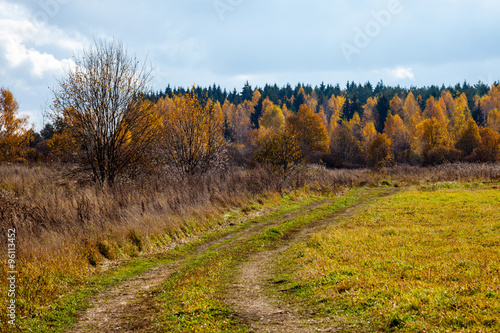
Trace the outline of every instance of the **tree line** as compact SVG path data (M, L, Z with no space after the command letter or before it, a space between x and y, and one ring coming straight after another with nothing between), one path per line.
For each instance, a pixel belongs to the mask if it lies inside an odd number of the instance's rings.
M403 88L386 86L381 82L376 85L348 83L345 89L323 84L315 88L300 84L293 88L289 85L280 88L276 85L253 89L247 81L241 92L228 92L217 87L167 88L164 92L152 93L146 89L150 71L136 59L128 56L120 42L97 42L77 60L77 66L64 76L53 90L53 102L49 121L39 133L27 127L28 119L18 116L19 105L10 91L2 88L0 92L0 161L62 162L79 164L82 171L88 172L96 182L112 184L119 176L161 172L179 175L199 174L222 169L230 164L248 167L262 164L285 179L298 167L306 163L316 163L332 167L389 166L399 163L431 165L456 161L495 162L500 159L500 83L489 87L481 83L472 86L465 82L454 87Z
M390 99L395 95L408 95L410 91L416 96L420 96L418 101L421 109L425 109L425 103L430 97L439 98L444 91L450 91L455 96L465 94L468 99L470 111L474 111L474 102L475 96L484 96L492 87L480 81L474 85L465 81L452 86L439 86L433 85L425 87L417 87L413 86L409 88L387 86L381 81L374 86L369 82L363 84L347 81L345 88L341 88L339 84L334 85L322 83L314 88L310 85L299 83L292 87L289 83L280 88L277 84L272 85L266 84L263 88L259 87L253 88L248 81L239 92L235 87L231 92L215 84L207 87L195 86L194 91L198 98L207 99L223 104L227 99L230 103L238 104L251 99L255 90L259 91L263 100L267 98L275 104L286 104L288 109L297 112L300 106L304 101L300 95L302 89L306 94L316 96L319 105L323 105L333 95L337 96L343 95L349 102L344 113L349 120L354 113L363 114L362 106L371 98L383 96ZM165 90L147 94L150 100L157 100L166 96L171 97L184 94L192 90L192 87L171 87L169 84ZM258 119L262 113L262 107L259 103L255 108L253 119ZM257 122L253 121L254 126L258 126ZM498 81L492 84L498 86Z

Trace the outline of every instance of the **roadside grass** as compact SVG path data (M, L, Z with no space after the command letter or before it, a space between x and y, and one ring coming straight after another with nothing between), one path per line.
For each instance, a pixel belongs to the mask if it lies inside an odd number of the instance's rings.
M0 169L0 243L7 244L7 230L16 229L16 269L18 273L16 284L16 320L19 324L48 315L54 303L82 286L105 269L121 261L167 251L178 245L237 222L238 215L254 214L263 206L270 207L280 200L279 194L272 190L268 174L261 170L232 169L223 174L212 174L205 177L176 180L158 175L147 179L124 179L111 188L83 182L77 177L70 177L71 166L28 166L1 164ZM0 295L6 295L9 285L7 279L7 249L0 256ZM8 319L6 311L0 311L0 332L8 332L13 328L6 324ZM3 297L1 304L11 300Z
M29 309L30 316L16 316L16 326L6 325L0 325L0 332L62 332L75 322L78 314L85 310L89 305L90 298L100 291L108 289L118 283L136 276L153 267L176 260L192 252L196 247L238 230L248 227L247 217L273 209L280 201L271 196L266 200L260 199L245 206L241 209L234 209L222 216L213 218L213 221L204 221L204 226L210 230L199 232L186 228L185 233L178 241L171 239L169 245L170 249L156 254L143 254L136 258L122 259L118 261L108 261L109 268L97 267L93 271L89 270L86 255L79 255L72 251L68 251L64 244L60 245L62 254L53 258L43 266L25 259L19 259L17 264L19 276L23 277L21 283L17 283L16 306L25 309ZM1 277L8 273L7 261L3 261ZM300 201L299 197L307 195L298 192L295 199ZM0 321L7 323L3 312ZM47 302L46 298L50 298L52 302ZM234 225L229 228L228 224Z
M91 298L100 292L106 290L123 281L134 277L156 266L183 259L194 252L197 247L211 242L233 233L245 230L255 222L251 218L271 212L284 203L295 203L294 207L303 203L310 203L309 194L302 191L296 191L279 199L271 195L266 199L259 199L246 205L240 209L234 209L219 217L214 217L212 221L203 221L205 226L211 226L209 230L202 232L197 232L193 229L186 228L186 233L181 240L176 242L171 240L169 249L162 252L141 255L135 258L123 259L114 262L110 261L107 269L98 268L93 272L88 272L86 263L87 257L83 256L67 258L61 257L55 258L42 272L40 265L33 265L28 261L20 260L18 264L19 270L18 275L23 277L23 283L19 284L20 288L16 300L18 306L29 308L32 315L15 319L17 326L0 325L0 332L62 332L70 327L76 322L78 314L86 310L90 304ZM49 304L45 305L44 297L50 292L60 295ZM6 262L1 262L6 268L1 275L7 272ZM62 270L67 274L59 274ZM80 262L80 266L74 264ZM78 268L78 271L71 271Z
M193 257L187 265L178 270L155 291L155 307L158 313L157 324L153 331L178 332L247 332L248 328L225 301L228 287L234 279L234 270L252 253L268 249L279 242L284 236L294 228L316 221L330 215L343 208L352 206L358 202L365 190L354 190L330 203L326 203L314 209L299 213L294 217L279 223L286 213L296 211L316 200L321 200L326 198L317 197L299 202L291 202L281 205L279 209L268 215L255 219L253 223L264 224L265 229L247 239L242 239L227 247L215 246L207 251Z
M495 185L443 183L433 185L417 187L392 197L382 198L354 216L315 234L308 242L295 245L282 254L276 264L275 279L280 282L271 292L278 295L283 302L291 302L310 314L329 318L346 331L357 332L391 331L400 332L500 332L500 192Z

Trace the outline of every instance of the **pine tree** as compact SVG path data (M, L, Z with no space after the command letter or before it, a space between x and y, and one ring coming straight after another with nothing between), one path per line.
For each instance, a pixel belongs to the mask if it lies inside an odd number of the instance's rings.
M376 116L375 114L376 122L376 126L377 132L382 133L384 129L385 123L390 107L388 99L383 94L379 99L378 97L377 105L375 109L376 111Z

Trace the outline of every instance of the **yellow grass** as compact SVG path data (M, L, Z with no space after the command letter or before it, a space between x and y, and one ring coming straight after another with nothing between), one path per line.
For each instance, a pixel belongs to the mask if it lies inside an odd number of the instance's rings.
M435 186L421 187L378 202L352 218L315 235L307 244L302 244L291 249L283 256L281 263L282 274L288 285L289 291L287 295L338 321L347 331L365 331L442 332L452 331L469 332L500 332L500 199L500 191L495 188L481 188L467 189L454 183L448 183Z

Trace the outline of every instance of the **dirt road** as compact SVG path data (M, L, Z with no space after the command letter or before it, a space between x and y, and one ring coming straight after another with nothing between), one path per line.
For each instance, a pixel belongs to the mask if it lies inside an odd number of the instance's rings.
M302 332L335 331L335 326L321 319L315 319L314 316L304 315L292 304L284 305L268 294L271 268L274 258L293 244L309 240L312 234L339 220L348 218L378 197L395 193L392 189L368 196L352 207L342 209L329 216L290 230L281 238L276 246L246 255L245 260L234 271L234 282L228 286L225 300L248 327L249 332ZM68 333L93 332L155 332L156 309L151 303L151 297L147 296L173 273L206 251L219 251L236 246L248 241L257 234L318 208L330 204L334 199L313 202L303 207L260 223L251 224L246 228L224 236L201 245L190 253L170 263L155 267L134 278L125 281L91 299L91 305L87 311L81 314L76 325Z

